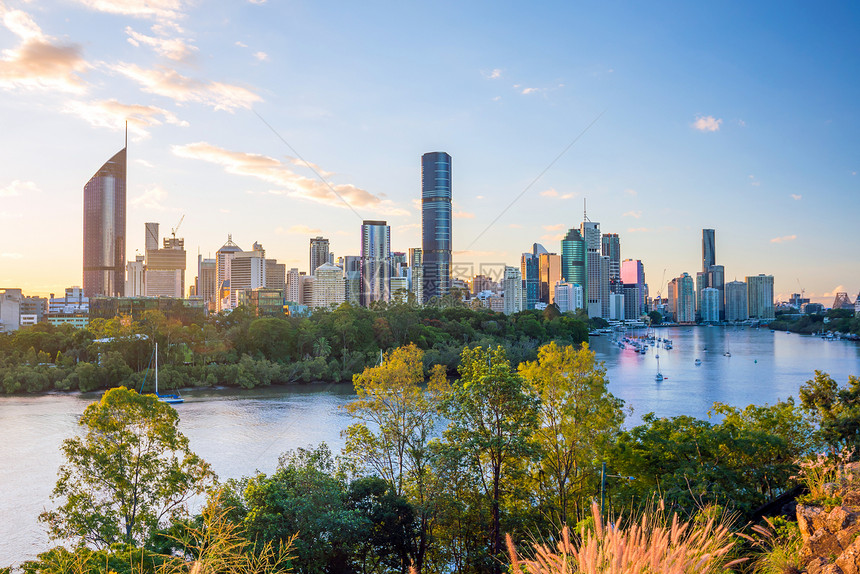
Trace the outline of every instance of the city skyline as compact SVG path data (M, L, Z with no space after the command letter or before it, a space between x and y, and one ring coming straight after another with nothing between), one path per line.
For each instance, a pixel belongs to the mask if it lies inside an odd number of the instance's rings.
M622 257L642 260L650 284L701 268L701 229L716 229L718 258L729 281L763 273L773 276L778 300L803 289L812 300L829 304L838 290L857 295L860 274L851 219L859 212L857 78L844 70L858 69L858 7L847 2L822 9L772 4L707 7L673 3L616 10L597 5L542 4L528 9L448 5L448 20L438 23L425 6L365 7L244 2L200 7L185 2L89 1L63 2L0 2L0 116L7 145L0 178L0 284L40 296L82 283L81 189L96 167L121 146L125 119L129 120L127 230L158 220L168 229L184 214L183 233L189 254L213 258L228 232L245 248L257 241L288 267L304 267L309 237L324 235L337 255L358 255L357 230L363 219L389 221L392 251L421 246L420 184L415 158L430 150L444 150L457 159L453 208L454 263L519 265L519 257L535 241L558 253L564 231L579 227L583 197L604 233L619 233ZM142 233L128 233L125 260L144 250ZM432 26L445 41L444 50L420 40ZM48 61L32 57L40 47Z

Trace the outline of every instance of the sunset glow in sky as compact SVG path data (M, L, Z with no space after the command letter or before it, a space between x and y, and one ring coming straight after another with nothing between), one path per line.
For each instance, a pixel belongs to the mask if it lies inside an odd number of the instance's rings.
M0 287L22 287L27 294L45 294L81 284L82 188L103 162L123 147L125 120L129 121L127 259L144 249L144 221L159 221L163 236L186 214L180 230L189 252L186 285L193 284L197 251L209 257L231 236L245 250L260 241L270 256L307 271L309 236L329 236L335 255L358 255L361 218L388 220L393 251L420 246L420 155L445 150L453 156L454 260L477 272L489 264L516 264L535 241L556 252L567 228L579 226L586 197L589 218L621 238L622 258L642 258L652 295L664 290L659 281L701 269L701 228L716 228L716 255L729 281L760 273L774 274L778 299L800 290L829 306L835 291L860 292L860 33L860 6L855 2L618 3L614 2L300 2L288 0L0 0Z

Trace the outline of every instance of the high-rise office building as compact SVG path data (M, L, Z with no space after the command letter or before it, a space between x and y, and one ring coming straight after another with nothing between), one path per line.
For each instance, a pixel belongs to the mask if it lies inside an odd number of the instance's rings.
M745 321L749 318L747 302L747 286L745 282L739 281L733 281L725 284L725 320L730 322L739 321Z
M284 264L278 263L276 259L265 259L266 273L266 288L278 290L285 293L286 291L286 265Z
M725 271L723 265L713 264L710 268L708 275L708 286L718 290L719 315L722 320L725 316Z
M716 323L720 320L719 303L720 291L712 287L705 287L701 293L701 307L699 313L701 320L707 323Z
M423 295L425 301L447 295L451 287L452 239L452 175L451 156L444 152L429 152L422 155L422 233L423 267Z
M240 302L240 293L266 287L266 267L265 252L259 244L255 243L251 251L236 252L230 262L230 308L236 308Z
M540 254L538 259L539 263L540 290L539 295L539 301L548 305L553 303L555 298L555 285L562 280L561 269L561 256L553 253Z
M601 235L599 222L582 221L580 231L582 236L586 242L586 248L589 250L600 251L601 247Z
M587 297L587 252L586 243L579 230L571 228L561 242L562 276L563 280L568 283L582 285L584 296Z
M320 236L310 239L309 258L309 274L314 274L315 269L321 265L329 263L329 240Z
M507 315L513 314L524 310L524 300L522 286L523 283L521 271L515 267L506 265L504 273L502 286L504 297L504 301L503 312Z
M696 272L695 284L696 290L696 304L697 314L701 319L702 313L702 290L709 287L709 272Z
M159 223L155 222L147 222L145 225L145 250L157 250L159 247L160 232L159 234Z
M291 268L287 274L285 299L289 302L299 304L301 300L301 289L300 274L298 268Z
M646 302L645 300L646 288L644 266L641 260L628 259L621 262L621 282L625 285L637 285L638 309L637 317L646 311Z
M198 255L197 272L197 276L195 286L196 295L202 299L207 305L215 303L217 289L216 288L216 259L210 258L205 258L201 255Z
M361 256L346 256L341 259L343 259L343 274L345 281L345 290L346 294L345 302L353 306L357 306L361 305Z
M702 272L709 272L711 266L715 265L715 229L703 229L702 236L702 259L703 263L702 268Z
M390 284L391 273L390 228L385 221L379 221L365 220L361 227L361 305L368 306L375 301L389 301L391 297ZM426 258L427 251L425 246L424 253ZM425 288L427 284L425 275ZM427 268L425 264L425 273Z
M769 275L759 274L758 276L746 276L747 292L747 300L749 317L753 319L768 320L775 318L773 276Z
M83 288L87 297L100 296L123 297L125 288L126 240L126 201L127 149L123 148L106 162L85 185L83 191Z
M618 234L610 233L602 234L601 241L601 254L609 258L609 275L610 281L616 281L620 279L621 275L621 257L620 240Z
M600 223L586 220L581 223L580 232L586 243L586 266L587 284L585 288L587 301L586 308L589 317L601 317L608 316L604 311L608 311L608 299L604 301L602 297L604 290L602 285L601 262L601 244ZM608 297L608 273L606 279L607 284L606 293Z
M231 294L231 287L230 283L231 271L231 263L236 254L243 251L237 244L232 241L232 235L228 233L228 240L216 253L216 291L215 295L216 307L216 311L220 311L223 309L230 308Z
M145 256L141 255L136 255L135 260L127 262L126 269L126 279L124 296L129 297L139 297L144 295L144 278Z
M676 290L675 295L676 301L675 305L676 309L675 320L679 323L691 323L695 322L695 288L693 279L688 273L684 273L676 279Z
M184 239L174 237L164 238L162 249L146 249L144 276L144 295L148 297L166 297L181 298L185 296L185 286L186 252L184 248ZM158 226L150 223L145 228L147 235L146 239L147 245L151 244L149 236L150 232L158 233ZM156 234L156 246L159 239Z
M314 272L313 293L313 300L311 306L318 308L327 308L340 305L345 302L346 292L346 284L342 268L326 263L317 267Z

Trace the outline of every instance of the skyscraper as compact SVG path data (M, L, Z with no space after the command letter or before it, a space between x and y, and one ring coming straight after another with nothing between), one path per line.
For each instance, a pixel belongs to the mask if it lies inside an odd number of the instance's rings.
M715 229L703 229L702 242L702 260L703 262L702 271L708 273L711 266L715 265Z
M726 302L725 313L725 317L726 321L746 321L749 317L747 302L747 286L745 282L737 281L732 281L725 284L725 298Z
M309 260L309 269L308 274L312 275L317 267L329 263L329 240L320 236L310 239Z
M361 229L361 264L360 268L361 280L361 305L368 306L375 301L389 301L391 294L390 288L391 268L390 241L390 228L385 221L364 220ZM427 252L425 247L425 257Z
M422 238L423 260L423 295L425 301L448 294L451 287L452 239L452 179L451 156L444 152L429 152L422 155Z
M638 299L637 308L638 309L636 317L640 314L646 311L646 302L645 297L646 289L644 267L641 260L628 259L621 262L621 280L624 285L635 285L637 288L637 295Z
M586 243L579 230L571 228L561 242L562 277L565 282L582 286L585 297L587 301L587 270Z
M523 309L534 309L539 299L540 292L539 259L532 253L523 253L521 257L521 269L523 301Z
M124 296L125 281L126 215L126 199L127 149L123 148L105 163L85 185L83 191L83 285L85 296L90 297L101 295L108 296Z
M676 279L676 309L675 320L679 323L691 323L695 322L695 288L693 279L688 273L684 273Z
M746 276L747 292L747 298L749 318L758 319L773 319L775 315L774 302L773 277L772 275L759 274L758 276Z
M237 244L232 241L232 235L228 233L228 240L216 253L216 292L215 296L216 306L216 312L226 308L230 308L230 293L231 263L236 254L243 251Z
M503 312L507 315L516 313L522 311L524 307L522 284L522 275L520 270L515 267L510 266L506 266L504 271L503 282L504 304Z
M540 291L539 300L548 305L554 303L555 295L555 287L557 283L561 281L561 257L553 253L539 254L539 265Z
M620 279L621 272L620 241L618 234L612 233L607 233L602 235L601 240L601 255L609 257L609 275L610 281L616 281Z

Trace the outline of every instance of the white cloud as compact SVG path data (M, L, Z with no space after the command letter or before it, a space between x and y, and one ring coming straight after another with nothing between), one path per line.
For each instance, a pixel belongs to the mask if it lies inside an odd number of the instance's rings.
M180 38L170 38L163 35L157 36L149 36L137 32L128 25L125 30L129 37L127 41L136 47L143 45L149 46L159 55L175 61L186 61L198 48L190 44L186 39ZM158 27L154 26L153 29L163 30L163 27Z
M747 124L746 123L743 119L739 119L738 118L737 123L740 127L746 127Z
M485 197L483 195L479 195L475 197L477 198L475 199L479 200L483 200Z
M750 181L750 185L758 187L762 184L756 179L755 175L751 174L748 177Z
M0 189L0 197L12 197L31 194L40 192L40 190L34 182L28 181L15 180L6 186Z
M833 288L834 289L830 292L824 293L823 292L822 297L835 297L837 293L843 292L847 292L847 290L844 285L840 284Z
M550 241L560 241L564 238L564 234L545 234L541 236L541 240L549 242Z
M184 16L183 11L188 2L181 0L78 0L78 2L91 9L96 11L142 18L156 18L162 20L175 20Z
M143 69L135 64L122 63L112 66L112 69L140 84L144 91L172 99L180 103L191 102L211 106L216 110L233 111L238 108L250 109L254 103L263 101L256 93L244 87L218 82L206 82L187 77L170 68Z
M73 93L85 92L86 85L79 75L92 67L83 59L81 47L76 44L62 44L52 37L45 35L29 14L19 10L8 10L0 2L0 13L3 25L22 40L16 48L3 50L0 60L0 88L12 89L17 88L45 90L54 90Z
M627 231L629 233L641 233L650 232L653 230L652 229L645 227L639 227L637 228L628 228Z
M524 227L520 224L513 223L508 225L508 227L512 229L521 229Z
M350 184L334 184L330 186L313 178L305 177L294 172L287 165L272 157L251 153L230 151L205 142L198 142L190 144L172 147L172 152L179 157L202 160L222 166L225 172L237 175L253 177L279 186L285 195L301 198L326 205L345 208L344 202L356 209L367 209L389 215L409 215L408 211L398 207L391 201Z
M635 197L638 195L638 192L634 189L629 188L624 190L624 193L630 196Z
M168 192L161 187L157 185L146 190L140 195L131 200L131 204L139 208L149 209L159 211L167 211L168 209L164 203L168 196ZM175 208L169 209L174 210Z
M236 41L235 44L237 46L243 48L248 48L248 45L240 41Z
M544 230L551 231L556 231L565 229L565 224L561 224L546 225L542 226Z
M540 90L542 89L529 87L530 88L526 88L522 89L521 94L528 95L528 94L537 93L543 90Z
M452 213L454 219L475 219L475 214L470 212L462 211L464 210L460 210Z
M566 200L567 199L571 199L577 196L579 194L575 192L571 192L573 193L567 193L560 196L560 199Z
M161 125L165 123L185 127L189 126L187 122L179 119L171 112L160 107L135 104L124 104L114 100L85 102L75 101L67 103L62 111L79 116L93 126L106 128L118 131L123 130L127 120L130 133L141 137L149 136L148 127Z
M142 159L135 159L134 162L144 167L149 168L154 168L155 166L150 162L146 160Z
M696 120L692 125L697 130L705 132L714 132L719 130L723 120L721 119L716 119L712 116L698 116Z
M790 194L790 197L794 200L798 201L802 199L802 195L798 194Z
M488 72L482 72L485 78L490 79L497 79L501 78L502 74L502 70L498 68L496 68Z
M540 192L541 197L558 197L559 193L553 188L551 188Z
M787 242L795 240L797 236L795 235L786 235L788 236L777 237L770 240L771 243L780 243Z
M267 0L247 0L251 3L256 5L260 5L264 4Z
M262 51L259 51L254 54L254 57L259 61L264 61L268 60L268 54Z
M19 259L23 258L23 255L19 253L9 252L3 252L5 253L0 253L0 258L13 259Z
M622 217L632 217L638 219L642 216L642 211L632 211L632 210L626 212L622 214Z

